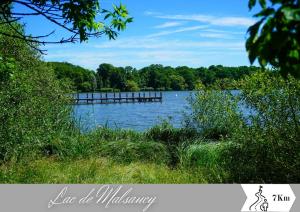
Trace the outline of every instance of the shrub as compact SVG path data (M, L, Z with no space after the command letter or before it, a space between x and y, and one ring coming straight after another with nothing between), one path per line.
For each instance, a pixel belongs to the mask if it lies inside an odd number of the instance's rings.
M33 69L25 71L18 71L14 74L12 79L0 88L0 108L1 112L0 117L1 122L0 131L0 157L3 161L13 157L18 157L24 154L31 154L40 147L49 142L52 138L52 137L60 134L70 127L70 109L67 105L68 101L54 76L53 71L40 64Z
M252 123L248 127L238 132L231 138L232 142L232 146L222 153L225 163L225 167L230 171L233 182L278 183L295 183L300 182L300 153L300 94L300 82L293 78L284 79L272 73L259 73L245 79L242 90L241 97L250 107L255 109L256 113L250 117Z
M223 137L228 137L232 135L234 131L238 129L243 126L244 122L241 114L239 110L238 105L239 99L228 91L214 90L207 89L205 90L199 91L193 96L189 97L189 113L185 114L185 124L186 128L195 130L199 132L204 138L218 140Z

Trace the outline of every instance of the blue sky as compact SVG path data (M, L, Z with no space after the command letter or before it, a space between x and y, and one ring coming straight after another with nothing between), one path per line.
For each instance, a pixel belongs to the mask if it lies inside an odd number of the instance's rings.
M117 40L111 41L104 37L96 39L92 39L87 43L82 43L58 45L48 45L43 48L49 50L43 58L48 61L67 61L94 70L102 63L110 63L116 66L131 66L139 68L152 64L160 64L173 66L173 67L186 65L193 67L207 66L219 64L229 66L250 65L247 56L245 45L246 33L247 29L255 20L252 18L253 12L249 12L247 0L211 0L207 1L201 0L123 0L122 3L126 5L130 13L134 18L134 22L127 27L126 31L121 32ZM51 32L54 26L44 19L26 19L27 25L27 32L37 35ZM111 8L112 2L117 4L121 1L102 0L101 5L105 8ZM57 28L54 38L67 37L67 33Z

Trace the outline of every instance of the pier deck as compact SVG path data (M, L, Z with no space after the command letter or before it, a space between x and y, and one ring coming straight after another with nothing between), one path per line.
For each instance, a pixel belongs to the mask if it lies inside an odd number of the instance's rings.
M73 100L74 98L73 104L112 104L131 103L145 103L162 102L162 92L139 92L137 93L119 92L117 93L82 93L72 94Z

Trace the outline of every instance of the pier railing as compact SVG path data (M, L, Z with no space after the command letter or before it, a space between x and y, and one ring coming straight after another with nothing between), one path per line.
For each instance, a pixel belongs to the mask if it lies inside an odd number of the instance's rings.
M80 93L72 94L74 104L104 104L125 103L145 103L158 102L162 102L162 92L130 92L132 93L126 92L114 92L112 93Z

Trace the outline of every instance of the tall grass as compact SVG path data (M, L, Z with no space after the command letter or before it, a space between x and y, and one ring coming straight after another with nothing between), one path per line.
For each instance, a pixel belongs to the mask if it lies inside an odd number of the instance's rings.
M67 183L76 184L80 183L99 184L128 184L137 183L148 184L157 183L176 184L199 183L207 183L209 179L204 176L201 171L193 170L175 169L170 169L168 166L161 164L138 162L127 164L117 163L111 160L103 158L95 158L70 161L58 161L52 158L42 158L32 161L26 161L19 163L10 163L0 166L0 183Z

